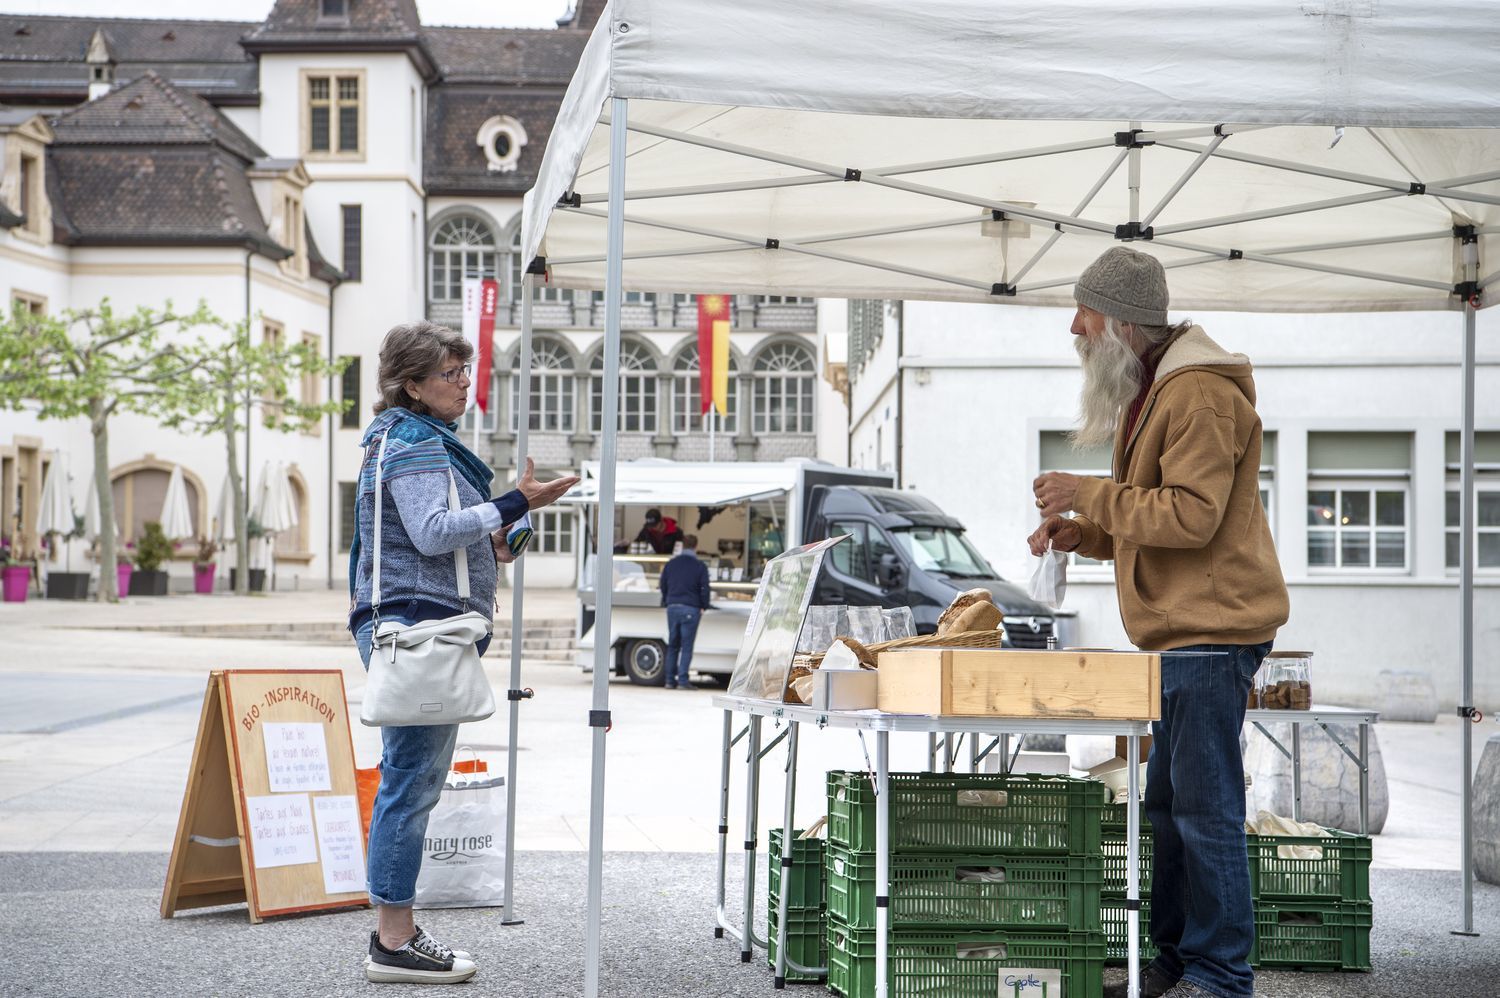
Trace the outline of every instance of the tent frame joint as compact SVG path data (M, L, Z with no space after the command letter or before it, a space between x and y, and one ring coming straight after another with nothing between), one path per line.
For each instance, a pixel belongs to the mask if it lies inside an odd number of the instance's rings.
M1460 240L1462 244L1468 244L1477 243L1479 237L1476 225L1470 224L1464 225L1453 225L1452 230L1454 238Z
M1118 131L1114 133L1114 147L1135 149L1147 147L1155 144L1155 138L1142 139L1141 135L1147 131L1138 127L1124 131ZM1216 126L1216 134L1218 128L1223 126Z
M1457 716L1470 720L1473 723L1480 723L1483 719L1483 713L1471 705L1459 705L1456 709Z
M993 283L990 293L992 296L1013 297L1017 296L1017 285L1013 283Z
M582 202L580 194L575 191L561 195L558 202L558 207L581 207Z
M1232 261L1243 260L1244 256L1243 250L1237 249L1229 249L1227 258Z
M776 250L780 248L780 240L776 238L770 238L768 237L765 242L765 249L770 250Z
M546 257L540 255L533 258L528 265L526 270L526 274L531 275L546 276Z
M591 709L588 713L588 726L592 728L603 728L608 732L612 727L611 712L608 710L599 710Z
M1154 227L1149 225L1143 227L1139 221L1132 221L1127 223L1116 225L1115 230L1115 239L1122 241L1133 241L1137 240L1150 241L1154 238Z
M847 182L860 182L862 179L862 171L858 169L850 167L846 168L843 180Z
M536 695L531 688L526 688L522 689L507 689L507 701L516 702L532 698Z
M1427 184L1413 181L1409 184L1408 194L1414 196L1427 194Z

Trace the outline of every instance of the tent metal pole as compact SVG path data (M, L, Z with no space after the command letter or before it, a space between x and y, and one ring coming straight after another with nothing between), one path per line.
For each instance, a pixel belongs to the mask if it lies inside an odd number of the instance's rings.
M1201 265L1209 263L1222 262L1226 259L1225 254L1213 253L1208 253L1200 256L1172 262L1166 262L1162 264L1163 268L1169 270ZM1076 283L1078 277L1059 279L1022 285L1017 287L1018 293L1037 291L1056 287L1071 286Z
M515 559L513 567L510 664L506 826L503 925L523 924L523 920L517 917L513 894L514 876L517 782L519 743L518 733L521 701L527 695L521 686L522 650L524 627L525 558ZM529 447L530 383L532 331L532 294L533 276L523 275L521 286L522 299L520 344L520 383L513 404L518 406L518 426L515 456L518 479L522 472Z
M1397 284L1451 292L1453 286L1445 283L1370 272L1266 256L1260 253L1244 252L1242 256L1244 260L1286 267ZM1154 242L1174 248L1203 253L1217 253L1226 260L1229 255L1227 251L1217 251L1212 247L1166 239L1155 239Z
M1462 694L1459 706L1462 747L1462 927L1457 934L1476 935L1473 920L1473 837L1472 732L1473 690L1475 517L1476 510L1474 433L1475 419L1476 313L1474 297L1468 297L1463 304L1464 331L1463 336L1460 523L1460 631ZM1478 273L1477 241L1462 244L1464 277L1469 280Z
M1491 205L1500 205L1500 196L1464 191L1442 186L1428 186L1425 191L1426 195L1443 199Z
M1268 256L1358 248L1373 246L1395 245L1401 243L1452 238L1452 233L1450 229L1428 233L1343 241L1318 244L1292 245L1259 250L1260 254Z
M1405 194L1410 191L1412 181L1329 169L1301 163L1237 151L1220 151L1215 153L1217 158L1242 162L1276 169L1385 188ZM1156 143L1158 147L1197 154L1203 152L1204 146L1157 137Z
M1483 291L1498 279L1500 279L1500 270L1496 270L1478 281L1478 289Z
M1075 207L1070 215L1078 217L1104 187L1128 156L1129 150L1123 148L1106 170L1101 175L1094 185ZM1044 245L1023 265L1011 279L1010 283L1014 286L1036 265L1064 234L1061 230L1055 230Z
M607 245L609 257L606 274L604 372L598 502L599 512L596 576L595 660L592 681L592 706L588 722L593 731L588 871L588 902L586 932L585 990L586 998L597 998L599 991L606 739L609 722L609 690L612 650L613 554L614 540L622 285L627 100L612 97L612 118L621 125L610 130L610 194Z
M781 178L667 188L654 188L626 192L625 200L640 200L681 197L750 191L842 182L840 178L819 174L817 175ZM604 203L608 202L608 194L579 195L580 204Z
M888 176L902 175L1022 160L1095 149L1113 147L1115 143L1112 134L1100 138L990 154L876 168L875 172Z
M1128 178L1129 212L1128 221L1132 223L1138 222L1140 218L1141 151L1141 146L1133 145L1128 148ZM1133 131L1139 130L1142 122L1136 121L1130 121L1129 128Z
M1293 215L1356 205L1369 202L1394 199L1408 196L1405 192L1377 191L1344 197L1218 217L1197 220L1156 227L1155 235L1160 236Z
M1150 225L1214 153L1225 140L1226 136L1216 136L1211 143L1194 161L1141 222L1143 228Z

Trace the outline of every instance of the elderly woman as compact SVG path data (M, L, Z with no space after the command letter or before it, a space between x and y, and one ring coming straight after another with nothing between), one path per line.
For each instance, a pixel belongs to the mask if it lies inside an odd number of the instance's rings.
M391 328L380 349L376 414L361 441L365 453L359 476L356 538L350 558L351 612L349 626L367 670L375 622L371 606L375 488L383 489L381 535L381 620L407 623L447 617L472 610L492 615L498 561L512 561L504 530L527 512L553 503L579 479L570 477L539 484L529 457L517 488L491 500L492 471L455 436L456 421L466 412L472 347L460 334L426 321ZM457 733L457 725L382 727L381 783L373 809L368 848L368 894L378 913L378 930L370 935L366 977L377 982L454 983L472 978L477 968L468 953L444 946L414 924L412 907L428 816L437 801L450 766ZM458 598L454 551L466 549L471 597L467 606ZM449 509L449 471L458 490L460 510ZM382 437L387 445L377 484L376 465ZM477 644L481 656L489 642L488 635Z

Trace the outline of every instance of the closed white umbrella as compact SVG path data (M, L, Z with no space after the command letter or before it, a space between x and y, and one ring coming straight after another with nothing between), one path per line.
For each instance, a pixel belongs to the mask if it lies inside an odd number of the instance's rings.
M214 535L222 547L226 541L235 540L235 504L229 476L226 474L220 488L215 508L216 531Z
M285 465L279 461L269 461L263 466L259 484L256 491L252 514L265 533L266 551L271 561L274 573L275 535L296 525L298 520L290 482Z
M164 534L171 542L190 538L194 536L190 509L181 465L174 465L163 502L163 506L160 516L160 523Z
M52 534L67 535L75 529L75 517L71 496L71 477L68 472L67 457L60 453L53 460L44 479L38 528L40 534L45 537ZM70 542L64 541L64 545L70 566Z

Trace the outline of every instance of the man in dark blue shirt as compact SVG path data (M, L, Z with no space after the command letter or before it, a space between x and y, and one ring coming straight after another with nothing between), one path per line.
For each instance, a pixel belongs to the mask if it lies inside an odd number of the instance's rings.
M668 619L668 642L665 665L665 686L669 689L692 689L689 679L689 668L702 611L710 608L710 588L708 571L696 554L697 536L688 533L683 539L683 550L668 562L662 572L659 584Z

